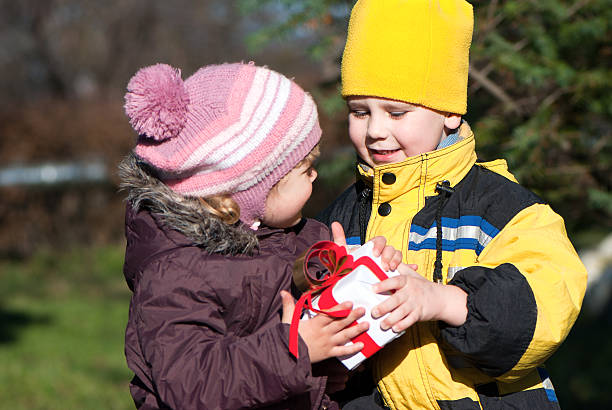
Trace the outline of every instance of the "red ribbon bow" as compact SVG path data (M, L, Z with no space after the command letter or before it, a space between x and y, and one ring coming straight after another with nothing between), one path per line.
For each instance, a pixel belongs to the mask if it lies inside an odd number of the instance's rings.
M336 283L344 276L352 271L354 262L352 256L348 254L345 248L330 241L319 241L309 248L304 259L303 268L304 277L308 283L310 289L301 295L295 307L290 327L289 351L298 359L298 328L303 309L306 308L312 311L325 314L337 318L342 318L346 317L350 314L351 309L334 310L334 311L316 309L312 305L312 297L319 294ZM324 278L320 280L313 277L308 271L308 261L317 256L321 263L326 267L329 272Z

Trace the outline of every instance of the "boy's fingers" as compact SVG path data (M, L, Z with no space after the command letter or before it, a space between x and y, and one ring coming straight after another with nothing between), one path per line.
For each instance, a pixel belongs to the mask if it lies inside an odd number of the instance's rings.
M374 293L382 293L387 291L399 289L405 285L405 279L402 275L398 275L382 281L371 286Z
M377 257L381 255L386 246L386 238L382 236L376 236L370 240L373 244L373 255Z
M407 305L398 303L396 306L386 311L390 312L381 323L381 329L386 330L397 325L412 313L409 307L405 306ZM384 307L383 306L382 311L386 310L390 306L388 305Z
M416 276L414 275L420 276L416 271L415 267L419 266L415 264L406 264L402 263L398 265L397 270L400 274L412 276Z
M401 251L395 250L394 249L394 254L389 265L389 269L392 270L396 270L398 266L402 263L402 255ZM415 266L416 268L416 265L412 265Z
M344 231L342 225L338 222L332 222L331 227L333 242L340 246L347 247L347 244Z
M400 320L399 320L394 323L390 320L387 324L388 317L380 324L381 329L386 330L392 328L395 333L398 333L407 329L416 323L418 319L416 312L412 311Z
M376 319L383 316L388 313L396 309L401 303L399 292L396 292L395 294L374 307L371 312L372 317Z
M291 323L292 317L294 312L295 306L294 300L291 294L287 291L281 290L280 294L282 301L282 323L287 323L287 324Z
M392 326L393 331L397 333L398 333L405 330L415 324L417 320L417 317L415 312L411 312L410 314L400 321Z
M392 246L385 246L381 253L381 257L383 264L383 270L394 270L401 261L401 252L396 251ZM399 252L399 260L398 257L398 252Z

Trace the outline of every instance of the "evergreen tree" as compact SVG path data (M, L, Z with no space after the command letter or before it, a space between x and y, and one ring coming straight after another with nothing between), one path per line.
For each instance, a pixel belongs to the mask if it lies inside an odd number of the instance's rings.
M467 119L476 133L478 151L482 159L507 158L512 171L522 183L543 197L564 217L571 236L578 245L591 243L612 230L612 136L612 33L612 0L493 0L472 2L475 14L475 30L472 44ZM242 0L240 4L244 13L267 12L277 18L250 38L251 48L300 37L311 36L310 55L324 64L339 66L349 14L354 1L340 0ZM344 106L338 95L339 70L335 69L333 78L324 79L317 99L327 113ZM338 170L337 165L327 167L323 163L321 176L325 178L326 170Z

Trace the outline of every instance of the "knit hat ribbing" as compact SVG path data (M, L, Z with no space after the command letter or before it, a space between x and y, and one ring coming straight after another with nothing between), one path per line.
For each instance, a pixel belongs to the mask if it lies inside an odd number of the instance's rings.
M305 157L319 141L321 134L316 107L310 95L293 82L277 72L250 64L235 63L203 67L183 82L180 78L180 71L162 63L141 69L129 82L125 108L133 127L140 134L134 153L156 170L159 178L174 191L185 196L206 197L221 194L231 194L241 208L240 220L249 225L263 215L265 200L270 189Z
M355 4L350 17L347 40L342 61L342 96L368 96L388 98L416 104L446 112L465 114L467 110L467 87L469 60L469 52L473 27L473 7L465 0L360 0Z

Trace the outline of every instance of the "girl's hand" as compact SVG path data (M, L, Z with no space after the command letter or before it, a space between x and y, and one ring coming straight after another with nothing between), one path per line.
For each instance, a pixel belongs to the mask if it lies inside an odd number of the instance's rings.
M384 271L396 270L402 261L402 253L391 246L386 244L386 238L382 236L377 236L370 240L374 243L373 253L376 257L380 256L382 260L382 267ZM348 249L343 228L339 222L333 222L331 225L333 240L337 245L343 246Z
M365 309L359 308L354 310L345 318L336 318L323 314L319 314L308 320L301 320L297 331L307 346L311 364L333 357L355 354L365 347L361 342L345 346L351 339L368 330L370 323L364 322L351 327L350 325L365 314ZM282 290L281 295L283 305L282 318L282 323L291 323L292 316L295 306L293 298L289 292ZM353 305L349 302L344 302L329 310L350 309Z
M459 326L465 323L467 315L467 294L461 289L455 286L435 283L429 281L420 275L409 265L401 264L398 268L400 275L388 279L373 285L373 292L380 293L391 291L396 291L390 297L376 306L372 311L372 317L377 318L389 314L381 323L381 328L385 330L391 328L396 332L401 332L419 321L441 320L452 326Z

